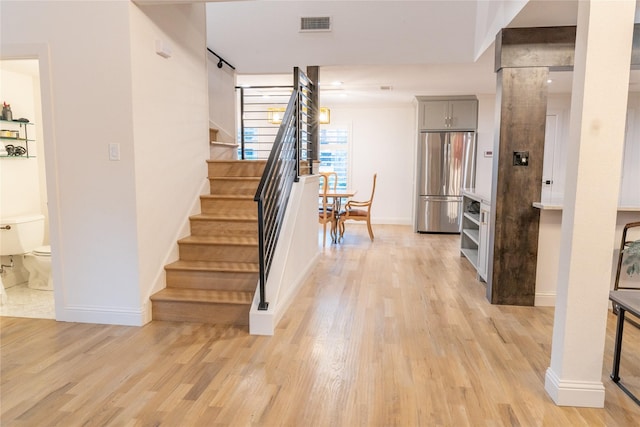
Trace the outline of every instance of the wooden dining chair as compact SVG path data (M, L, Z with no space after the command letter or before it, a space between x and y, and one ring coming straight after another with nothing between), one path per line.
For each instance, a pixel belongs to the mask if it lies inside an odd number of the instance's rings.
M339 214L339 225L340 237L342 238L344 231L344 224L346 220L361 221L366 221L368 232L372 242L374 239L374 235L372 229L370 220L371 218L371 208L374 197L376 186L377 173L373 175L373 182L371 196L369 200L365 201L359 201L351 200L346 203L344 211Z
M333 204L332 202L329 202L327 195L330 191L329 176L320 173L320 179L322 191L321 190L320 204L318 214L319 224L323 224L323 247L327 246L326 245L326 233L327 223L331 224L332 228L334 227L335 213L332 208ZM335 192L335 186L334 189Z
M329 192L335 193L337 191L337 187L338 177L336 172L319 172L320 182L320 186L319 193L321 194ZM323 209L323 198L321 195L319 198L319 210ZM328 204L327 208L332 210L332 204Z
M328 188L332 192L336 192L338 180L338 176L336 172L320 172L319 174L321 178L320 183L322 187L321 189Z

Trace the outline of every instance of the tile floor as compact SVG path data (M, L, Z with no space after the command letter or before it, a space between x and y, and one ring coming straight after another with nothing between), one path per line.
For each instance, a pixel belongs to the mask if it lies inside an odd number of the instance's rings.
M29 289L26 282L6 289L6 300L4 304L0 305L0 316L35 318L55 319L55 315L53 291L39 290Z

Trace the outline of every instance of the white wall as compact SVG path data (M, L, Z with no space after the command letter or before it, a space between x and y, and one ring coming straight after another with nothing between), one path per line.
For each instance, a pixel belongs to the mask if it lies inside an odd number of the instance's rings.
M357 191L354 200L366 200L370 197L373 174L377 172L378 176L375 195L371 213L373 223L398 224L410 225L414 223L413 214L413 206L415 198L415 154L417 139L415 108L413 104L399 105L360 106L325 105L331 109L331 124L344 124L351 127L352 146L350 155L351 189Z
M236 79L236 72L226 65L221 68L217 67L217 58L213 55L207 52L208 83L209 101L209 118L211 127L218 129L218 141L223 142L232 143L236 142L236 95L235 91Z
M378 179L372 214L372 222L377 223L414 225L415 196L416 150L418 134L416 120L417 104L411 103L374 106L347 106L322 103L331 109L331 122L336 125L343 124L351 128L352 148L350 155L351 188L358 191L354 199L368 199L373 173L378 171ZM492 159L483 157L483 152L493 150L493 138L495 95L479 95L478 151L476 185L477 192L487 198L491 195L491 177Z
M140 324L146 320L141 288L147 289L162 268L157 251L146 252L155 242L167 240L166 235L175 236L180 213L176 213L178 189L192 197L198 190L183 184L193 181L193 144L182 145L174 140L175 150L185 150L188 162L174 161L147 164L146 155L151 155L152 139L159 134L174 136L181 130L191 142L200 131L206 148L207 109L206 101L194 102L195 108L185 111L184 99L202 87L206 99L206 78L200 64L195 64L191 56L182 56L182 50L196 51L203 46L181 46L182 39L174 44L174 61L183 62L181 78L163 80L167 75L160 72L147 74L143 83L139 74L147 65L144 58L131 58L143 51L139 44L149 41L148 30L153 27L143 15L135 11L136 6L128 1L96 2L36 2L4 1L0 5L0 53L4 58L8 52L15 56L33 55L41 58L41 77L43 88L43 123L47 144L45 148L50 217L57 320L105 323ZM168 8L165 16L174 13L176 33L190 16L191 6L197 12L202 5L156 6ZM148 102L153 105L138 105L142 93L150 87L162 88L162 96ZM158 199L157 186L168 186L163 197L171 200L164 211L149 205ZM120 161L109 161L108 152L109 143L120 143ZM170 116L162 102L168 103L173 96L180 100ZM149 176L153 167L162 178L154 183ZM156 226L153 237L149 225L140 226L147 220ZM158 212L168 219L158 226ZM151 117L155 107L160 116ZM167 138L154 143L167 144Z
M476 184L475 182L476 193L484 199L491 200L492 162L493 164L492 156L488 152L495 153L494 143L495 131L494 133L495 119L495 106L496 98L494 93L487 95L477 95L478 101L478 123L477 136Z
M206 160L209 154L208 108L204 5L135 6L130 4L133 121L139 284L141 290L140 303L145 304L152 293L165 287L164 265L178 258L177 239L188 235L188 216L199 211L199 195L207 176ZM156 54L155 43L158 39L170 47L172 57L164 58ZM150 307L146 306L146 316L150 321Z
M640 206L640 93L630 93L628 103L627 128L627 135L625 143L623 170L623 178L621 184L619 204L622 206Z
M277 325L286 312L292 300L300 286L313 268L319 255L316 213L317 211L319 179L317 175L299 177L300 181L293 184L274 257L265 289L265 297L268 304L268 310L258 310L260 297L259 292L255 293L250 315L250 334L273 335Z
M640 93L629 93L627 116L627 127L625 143L625 150L619 201L619 206L640 206L640 166L640 116ZM548 100L547 115L553 114L557 116L556 143L549 159L553 161L552 168L553 185L548 192L550 198L545 201L545 191L543 191L543 201L561 204L563 200L569 131L569 121L571 106L571 94L550 94Z
M491 1L480 1L476 2L477 11L476 12L475 39L475 43L474 50L476 59L495 41L496 33L507 25L524 7L528 2L528 0L512 0L508 1L502 0L493 0Z
M46 40L49 69L45 70L51 80L50 95L50 105L43 105L43 125L54 132L47 137L46 153L48 190L50 205L52 251L55 251L53 268L57 317L61 320L105 320L113 315L121 315L124 324L140 315L135 227L134 174L131 108L130 54L128 32L128 2L81 3L77 2L2 2L1 27L2 53L6 52L5 45L15 51L23 44L40 44ZM108 162L107 148L110 142L121 143L122 162ZM73 25L69 25L69 16L74 16Z

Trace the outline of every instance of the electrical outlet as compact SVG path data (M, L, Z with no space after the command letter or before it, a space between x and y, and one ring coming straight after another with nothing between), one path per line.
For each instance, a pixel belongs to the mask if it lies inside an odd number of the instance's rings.
M520 151L516 152L513 152L513 165L516 166L528 166L529 162L529 152L527 151Z

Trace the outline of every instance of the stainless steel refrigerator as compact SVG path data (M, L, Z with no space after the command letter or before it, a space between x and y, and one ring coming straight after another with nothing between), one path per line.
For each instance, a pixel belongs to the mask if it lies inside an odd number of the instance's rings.
M462 200L461 189L474 187L475 183L476 148L475 132L420 132L418 155L418 205L417 232L459 233L461 228Z

